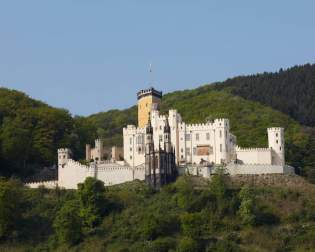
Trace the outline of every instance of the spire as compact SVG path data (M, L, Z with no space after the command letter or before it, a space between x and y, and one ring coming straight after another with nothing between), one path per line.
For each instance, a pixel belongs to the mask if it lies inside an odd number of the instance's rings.
M151 122L151 113L149 112L148 124L146 126L146 134L153 134L153 130Z

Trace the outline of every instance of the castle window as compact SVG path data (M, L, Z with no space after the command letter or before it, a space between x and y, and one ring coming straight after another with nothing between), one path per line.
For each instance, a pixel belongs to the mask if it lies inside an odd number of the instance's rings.
M199 133L196 133L196 141L199 141Z
M221 129L219 134L220 138L222 137L222 133Z
M196 155L196 150L197 150L195 146L193 149L193 155Z
M210 140L210 133L206 133L206 139L209 140Z
M220 152L222 152L222 144L220 144Z
M132 160L132 156L130 156L130 160Z
M163 136L161 135L159 135L159 141L162 142L163 140Z
M276 137L278 137L278 133L276 133Z
M132 137L130 137L130 144L132 144Z
M132 148L130 148L130 153L132 150Z
M183 153L183 148L181 148L181 153Z
M278 144L278 140L276 140L277 145Z
M188 141L190 141L191 137L191 135L190 134L186 134L185 136L185 140Z
M162 130L162 126L160 124L160 130Z
M280 152L282 148L281 147L280 145Z
M66 158L65 154L63 157L64 158Z

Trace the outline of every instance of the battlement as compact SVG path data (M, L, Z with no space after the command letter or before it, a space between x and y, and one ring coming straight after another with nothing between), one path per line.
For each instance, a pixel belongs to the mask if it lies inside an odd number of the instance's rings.
M270 131L276 132L274 131L282 131L285 129L282 127L270 127L272 128L267 128L268 133Z
M235 150L241 152L262 152L271 151L271 148L244 148L237 146L236 146Z
M156 90L152 87L148 89L140 90L137 94L137 96L138 100L146 96L154 96L161 99L162 97L162 93L163 92L159 91Z
M82 168L87 169L87 170L92 168L91 166L87 166L82 164L79 162L72 159L69 159L67 165L76 166L78 168Z
M213 124L211 123L201 123L197 124L188 124L187 123L186 128L189 132L189 130L209 130L213 129Z
M71 150L68 148L62 148L58 149L58 154L69 153L67 152L71 153Z

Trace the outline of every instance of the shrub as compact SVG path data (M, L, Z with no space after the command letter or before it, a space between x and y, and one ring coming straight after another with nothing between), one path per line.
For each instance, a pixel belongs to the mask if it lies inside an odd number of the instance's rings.
M64 243L75 244L81 239L82 235L82 224L81 219L78 212L79 205L78 202L74 201L67 201L63 206L58 212L55 219L54 224L53 224L57 238L60 243Z

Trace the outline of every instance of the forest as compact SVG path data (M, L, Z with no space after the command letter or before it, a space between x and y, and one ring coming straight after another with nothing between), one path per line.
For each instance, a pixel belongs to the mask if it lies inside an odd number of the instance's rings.
M237 136L238 144L245 147L250 146L267 147L266 127L280 126L285 128L286 148L286 159L288 163L296 168L297 173L307 177L310 181L315 179L315 135L312 122L314 95L315 65L308 65L298 66L275 73L266 73L249 76L236 77L221 83L207 84L195 89L172 92L164 95L162 105L162 112L166 113L169 108L178 109L186 123L204 122L214 117L225 117L230 119L231 131ZM71 115L67 110L54 108L42 102L32 99L21 92L0 87L0 175L7 177L13 176L24 179L38 173L46 167L56 166L56 150L61 147L71 147L75 159L84 159L85 143L92 143L96 137L103 138L107 146L116 145L122 145L122 128L128 124L137 124L137 111L136 106L123 110L112 110L84 117Z
M26 188L19 181L12 179L0 179L0 251L86 251L127 252L212 252L243 252L313 251L315 244L315 186L296 176L266 179L259 181L233 179L219 170L217 175L212 176L211 181L191 176L180 176L175 183L164 186L161 191L153 191L142 182L136 181L115 186L106 187L102 182L88 177L85 182L78 185L78 190L47 189L43 188L35 189Z

